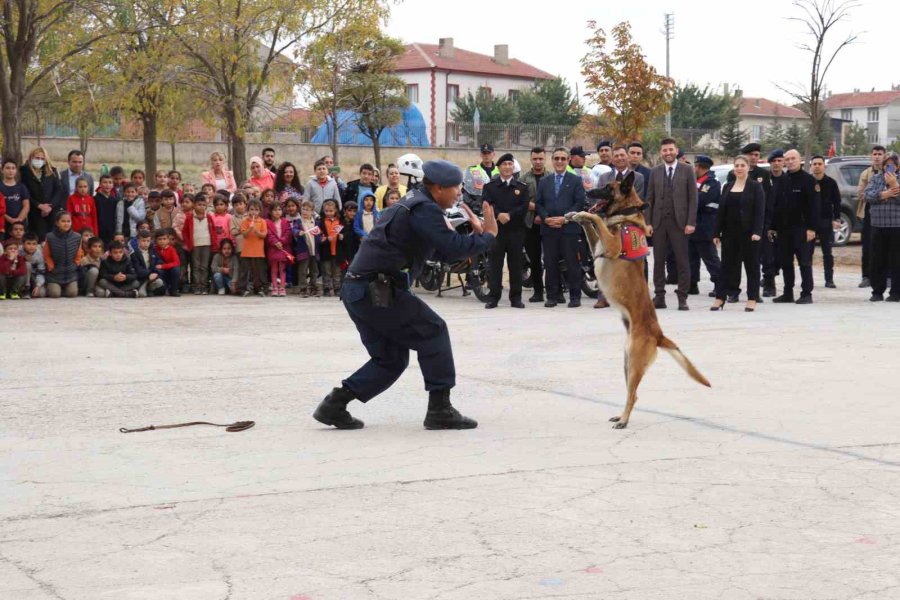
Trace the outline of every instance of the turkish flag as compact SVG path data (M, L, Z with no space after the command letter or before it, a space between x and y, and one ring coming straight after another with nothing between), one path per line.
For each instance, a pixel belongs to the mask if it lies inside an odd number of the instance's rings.
M833 139L830 146L827 154L828 158L833 158L836 154L836 147L835 142Z

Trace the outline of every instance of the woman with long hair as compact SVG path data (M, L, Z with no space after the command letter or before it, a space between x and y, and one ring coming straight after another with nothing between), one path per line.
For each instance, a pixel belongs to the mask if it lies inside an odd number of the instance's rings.
M304 189L300 181L296 167L290 162L285 161L278 166L275 178L275 183L276 201L281 203L285 202L288 198L299 198L302 196Z
M216 151L211 154L210 159L211 166L210 170L202 173L201 176L203 183L211 184L215 187L215 191L226 190L232 193L237 191L237 185L232 171L225 168L225 156L221 153Z
M63 195L61 182L48 153L43 147L37 146L30 151L25 162L20 168L21 183L27 188L30 196L30 208L28 216L28 229L38 235L40 241L43 242L48 232L52 230L54 226L56 213L64 209L66 199Z

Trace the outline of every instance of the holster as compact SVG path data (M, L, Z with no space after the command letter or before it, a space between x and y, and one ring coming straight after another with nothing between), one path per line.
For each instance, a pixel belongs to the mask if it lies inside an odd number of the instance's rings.
M379 273L368 284L372 306L378 308L388 308L392 306L395 292L392 278L387 275Z

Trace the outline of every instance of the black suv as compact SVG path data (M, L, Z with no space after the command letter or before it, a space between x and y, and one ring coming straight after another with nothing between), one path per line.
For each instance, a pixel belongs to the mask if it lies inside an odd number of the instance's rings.
M842 202L841 215L841 228L835 232L834 245L841 246L847 244L852 233L862 232L863 222L856 216L858 203L857 186L861 175L864 170L871 166L871 158L867 156L846 156L832 158L827 161L826 174L836 180L840 190Z

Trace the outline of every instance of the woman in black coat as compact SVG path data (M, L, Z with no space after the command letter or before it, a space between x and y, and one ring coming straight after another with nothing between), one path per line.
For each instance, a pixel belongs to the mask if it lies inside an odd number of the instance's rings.
M28 189L31 199L30 209L28 217L28 229L38 235L40 241L43 242L47 233L53 229L55 216L59 211L64 210L66 200L59 177L46 151L41 147L35 147L29 154L27 159L20 169L21 183Z
M715 302L710 310L717 311L723 309L726 299L726 290L739 289L741 281L741 264L743 264L747 277L747 291L748 301L745 312L753 312L759 299L760 267L760 241L763 234L765 207L766 202L764 190L759 183L748 178L749 162L745 156L738 156L734 162L734 181L727 183L722 190L714 233L714 242L722 247L722 267L725 285L719 286Z

